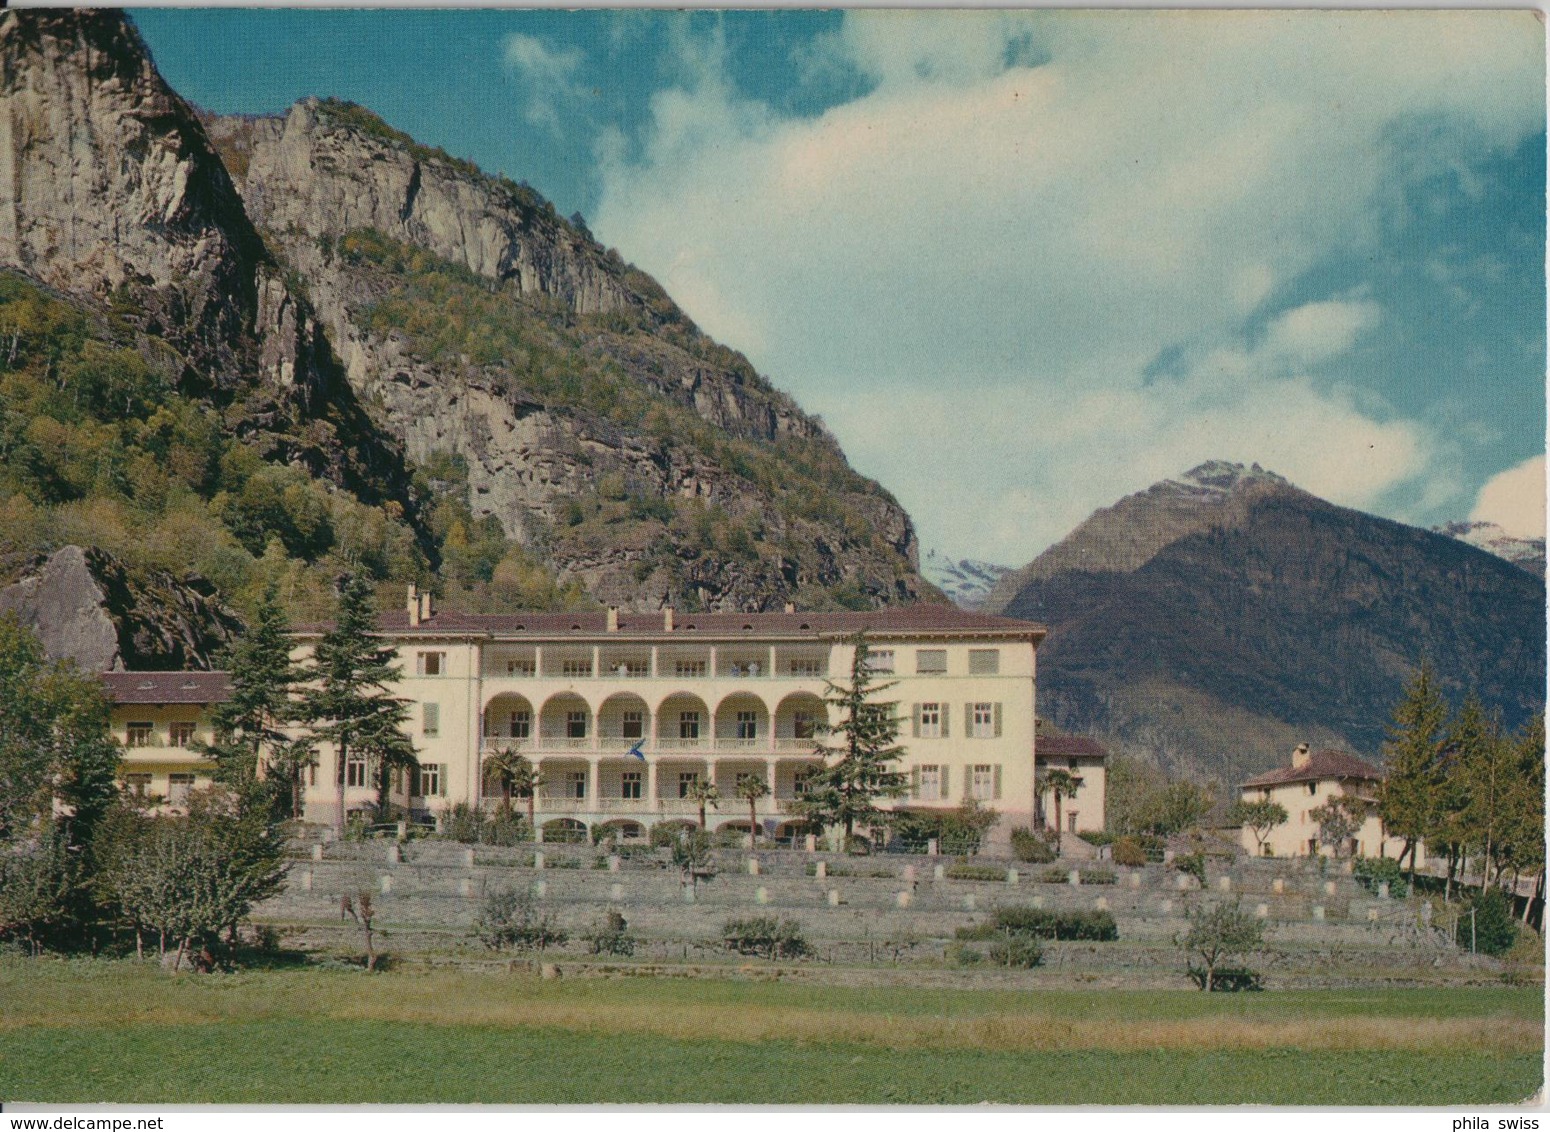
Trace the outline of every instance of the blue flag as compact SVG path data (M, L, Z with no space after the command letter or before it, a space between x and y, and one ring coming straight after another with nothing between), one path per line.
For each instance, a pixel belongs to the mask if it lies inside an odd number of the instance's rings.
M644 737L635 743L628 752L628 755L645 762L645 756L642 749Z

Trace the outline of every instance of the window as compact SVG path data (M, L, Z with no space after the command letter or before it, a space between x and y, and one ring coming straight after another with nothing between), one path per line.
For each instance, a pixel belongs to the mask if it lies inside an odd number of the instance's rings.
M826 662L815 658L793 658L788 663L790 676L800 678L819 678L825 676Z
M1000 765L977 764L971 770L970 796L977 800L994 800L1000 796Z
M867 670L872 673L885 674L892 674L895 670L895 655L893 649L875 649L869 651L867 657Z
M439 703L422 703L422 736L429 738L439 737Z
M195 781L195 776L190 773L174 773L169 775L169 802L175 805L185 804Z
M511 658L505 661L505 669L508 676L529 678L535 676L536 666L532 660L527 660Z
M416 785L414 792L417 796L426 797L439 797L444 795L443 778L443 764L420 764L416 777Z
M566 716L566 737L570 739L581 739L587 737L587 715L584 711L567 711Z
M997 703L981 703L969 704L969 736L973 738L997 738L1001 732L1001 705Z
M805 797L809 792L812 778L817 771L811 769L798 771L794 776L793 783L793 794L797 797Z
M348 759L346 765L346 785L350 787L362 787L367 785L367 764L364 757L351 755Z
M305 773L307 785L314 787L317 785L317 762L312 762L307 765L305 769Z
M170 746L177 748L188 748L193 740L195 732L195 724L191 722L175 722L170 725Z
M938 703L923 703L918 706L917 725L916 732L919 737L926 738L942 738L942 705Z
M446 653L439 651L420 652L417 657L417 675L424 676L440 676L445 674L446 666Z
M685 740L697 740L700 735L700 711L684 711L680 713L679 732L679 738Z
M642 771L626 771L621 774L621 797L627 799L640 799L642 795Z
M131 748L138 747L146 747L151 745L155 726L150 722L129 722L126 726L126 746Z
M1317 794L1317 782L1309 782L1307 785L1309 795L1312 796Z
M698 772L680 772L678 778L678 798L688 798L693 788L698 782L700 777Z
M566 772L562 783L563 797L583 800L586 796L586 773L581 771Z
M562 660L562 675L567 678L583 678L592 676L592 662L590 658L572 658Z
M148 773L135 773L123 775L123 786L125 791L139 798L144 798L149 792L152 782L152 775Z
M969 671L971 675L993 675L999 673L999 649L970 649L968 654L969 664Z
M811 712L798 710L793 713L793 736L798 739L814 739L816 729L815 718Z
M623 712L621 727L621 737L627 739L639 739L643 737L643 713L638 710L627 710Z
M753 740L757 738L757 712L751 711L737 711L736 716L736 738L740 740Z
M508 737L518 739L526 739L530 737L531 731L531 713L525 709L510 712L508 723Z
M676 676L697 678L706 676L707 664L706 660L685 660L681 659L674 662L674 672Z
M945 649L921 649L916 652L917 673L924 674L930 674L947 673L947 654Z
M944 797L942 769L939 765L927 765L918 768L918 797L923 800L940 800Z

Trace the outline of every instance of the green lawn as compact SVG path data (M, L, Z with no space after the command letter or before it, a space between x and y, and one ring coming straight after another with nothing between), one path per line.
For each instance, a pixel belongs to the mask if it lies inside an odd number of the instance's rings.
M363 1103L726 1103L1325 1104L1432 1105L1521 1101L1541 1085L1543 997L1537 988L1297 992L1207 996L1196 992L1041 991L963 992L892 987L860 989L731 980L577 979L547 982L524 976L407 970L368 977L352 971L304 969L174 978L132 963L0 963L0 1100L52 1102Z

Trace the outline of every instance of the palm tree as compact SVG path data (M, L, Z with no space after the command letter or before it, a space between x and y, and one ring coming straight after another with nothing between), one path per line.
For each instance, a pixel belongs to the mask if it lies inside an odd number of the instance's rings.
M1060 809L1062 800L1066 798L1074 799L1077 791L1083 784L1082 778L1065 769L1050 769L1043 774L1041 793L1052 792L1054 796L1054 828L1057 834L1061 832Z
M697 778L688 787L685 796L698 804L699 822L701 831L706 830L706 805L719 809L719 791L713 782Z
M537 790L545 783L542 774L532 762L520 754L516 756L511 773L511 788L517 795L526 799L530 833L536 838L535 810Z
M503 792L503 800L509 803L519 767L529 765L527 759L515 749L510 747L501 747L486 757L484 763L486 776L493 774L498 778Z
M750 849L756 844L758 826L756 809L758 799L770 795L770 789L767 783L757 775L749 774L740 777L735 790L736 794L748 802L750 817Z

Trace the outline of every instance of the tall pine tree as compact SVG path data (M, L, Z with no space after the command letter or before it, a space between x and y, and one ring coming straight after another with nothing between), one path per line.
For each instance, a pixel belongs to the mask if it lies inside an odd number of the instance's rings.
M1443 749L1447 730L1448 707L1437 688L1430 666L1423 663L1398 704L1383 753L1385 776L1379 792L1379 813L1387 834L1404 840L1405 846L1400 859L1409 856L1410 884L1414 886L1418 845L1432 825L1440 800Z
M394 649L373 636L376 628L372 586L360 574L347 574L340 580L334 625L320 638L315 648L303 705L315 741L331 743L336 752L337 830L342 837L346 823L346 768L353 754L365 760L377 783L379 816L385 806L391 772L416 765L414 748L404 729L408 713L408 702L392 695L387 687L403 677Z

